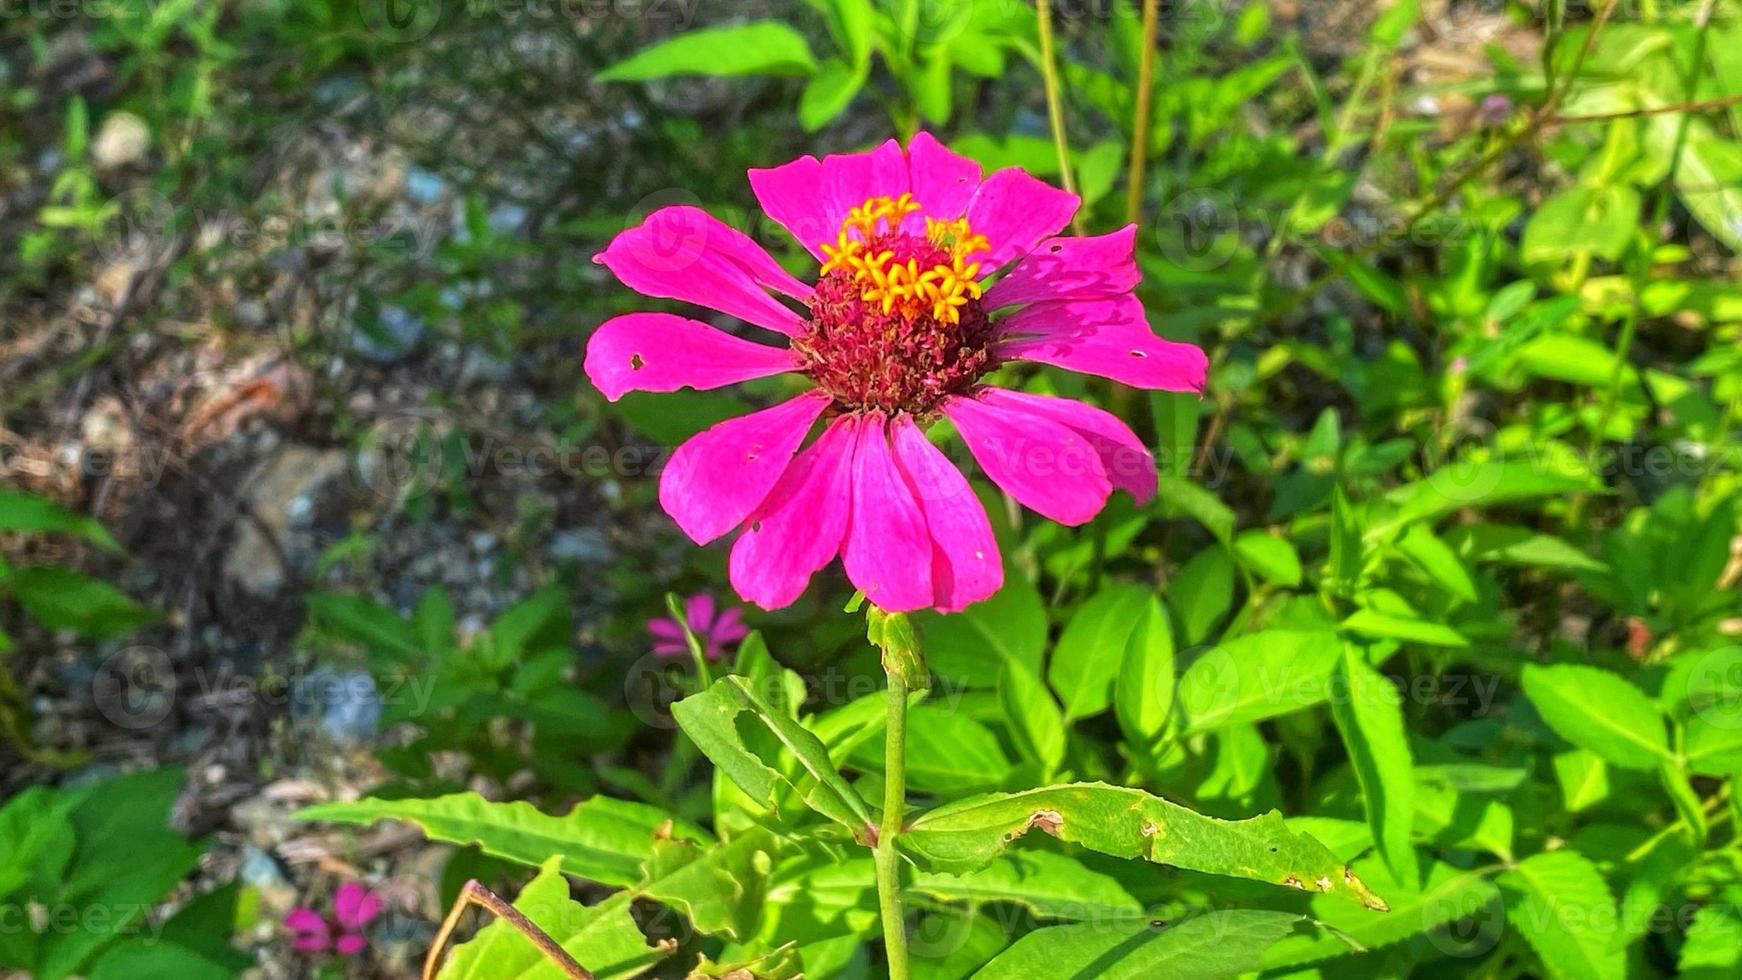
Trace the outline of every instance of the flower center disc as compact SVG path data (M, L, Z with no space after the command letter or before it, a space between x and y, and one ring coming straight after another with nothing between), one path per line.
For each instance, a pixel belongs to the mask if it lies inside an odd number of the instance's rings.
M995 366L987 349L991 332L977 279L981 263L968 261L968 257L987 248L985 237L972 234L964 220L941 222L928 218L924 235L903 229L903 219L920 209L905 193L900 198L874 197L848 214L835 243L821 246L828 258L810 303L812 316L805 332L792 342L813 380L845 409L930 415L945 396L962 393Z

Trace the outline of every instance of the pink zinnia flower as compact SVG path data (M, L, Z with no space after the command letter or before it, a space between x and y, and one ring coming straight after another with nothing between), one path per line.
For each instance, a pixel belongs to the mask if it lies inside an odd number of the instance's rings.
M344 956L355 956L368 946L362 930L382 911L382 900L359 882L347 882L339 887L334 899L334 916L330 921L311 908L300 906L286 915L285 924L293 933L293 948L300 952L322 952L332 949Z
M698 593L685 601L684 620L702 643L707 660L719 660L724 654L724 645L742 640L748 633L741 610L735 607L728 608L716 615L716 602L708 593ZM650 620L647 624L648 631L654 638L652 649L655 654L674 657L687 655L688 647L681 622L669 617Z
M812 574L840 555L849 580L883 610L960 609L992 594L1002 585L1002 566L986 513L959 470L923 435L930 423L948 417L989 479L1024 505L1065 525L1081 525L1098 513L1116 486L1147 502L1157 487L1153 458L1117 417L1085 403L985 386L985 375L1007 361L1039 362L1148 389L1202 391L1208 362L1199 347L1157 338L1132 290L1141 277L1134 259L1135 226L1095 237L1060 237L1080 200L1012 167L982 178L981 167L920 132L904 152L894 140L866 153L803 159L748 175L761 207L823 263L815 287L793 278L751 239L694 207L665 207L618 236L597 258L625 284L647 295L697 303L791 338L785 348L750 341L701 322L666 313L631 313L605 322L589 340L585 368L593 383L613 401L630 390L708 389L787 372L805 373L817 388L777 405L715 426L678 447L662 474L659 493L663 509L700 545L744 524L730 556L731 583L745 599L772 610L800 596ZM821 434L805 444L820 419Z

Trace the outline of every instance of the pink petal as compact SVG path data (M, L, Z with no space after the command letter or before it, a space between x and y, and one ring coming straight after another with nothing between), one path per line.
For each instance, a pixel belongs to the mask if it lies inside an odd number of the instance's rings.
M732 549L729 565L731 583L739 595L765 609L778 609L790 604L802 594L812 575L839 554L848 522L857 419L843 415L832 422L817 441L800 454L754 514Z
M651 652L658 656L669 657L678 657L687 655L689 651L687 641L677 641L661 640L652 644Z
M707 544L737 525L759 505L783 473L814 422L830 402L829 396L813 390L779 405L718 424L688 440L675 451L660 476L659 497L662 507L697 544Z
M1033 415L1016 413L989 405L975 398L955 396L944 401L943 412L956 425L968 447L990 479L1028 508L1060 523L1075 526L1092 519L1104 505L1112 489L1095 449L1081 436L1064 425Z
M713 638L721 644L737 642L748 635L748 629L744 621L742 609L731 607L722 612L714 624L712 632Z
M907 147L907 160L913 199L923 210L909 217L905 225L910 231L924 232L924 216L948 221L963 216L981 181L982 169L976 161L950 151L929 133L921 131L910 140Z
M624 284L644 294L695 303L789 335L795 335L803 329L799 315L765 292L768 288L802 300L811 291L785 271L754 241L698 208L681 206L657 210L638 226L620 233L594 260L607 266Z
M715 605L713 597L706 593L698 593L687 599L685 607L685 618L691 629L699 635L710 633L714 621Z
M339 888L335 897L335 918L343 929L354 932L360 930L380 913L382 906L382 899L357 882L347 882Z
M932 560L933 606L945 612L958 611L997 592L1004 580L999 551L986 512L963 475L947 457L924 436L910 418L904 414L894 425L894 453L898 464L922 510L933 546Z
M849 211L874 196L896 197L909 190L908 166L898 144L892 139L872 151L856 154L831 155L820 161L808 155L777 168L748 170L749 182L763 210L820 260L826 258L819 247L823 243L834 244Z
M1091 299L1130 293L1142 277L1134 258L1136 225L1128 225L1121 230L1102 236L1053 238L1043 242L985 293L985 306L993 310L1008 306L1046 300Z
M299 952L311 953L325 951L332 944L328 935L301 934L292 939L292 948Z
M1153 456L1133 431L1114 415L1094 406L1072 399L1039 395L988 387L980 393L980 399L986 406L1042 417L1066 426L1088 441L1098 454L1103 469L1114 486L1127 491L1141 504L1153 498L1157 488L1158 476Z
M355 956L367 948L367 941L364 936L357 934L344 934L337 940L336 951L340 954L346 956Z
M671 392L687 386L703 390L795 370L792 352L739 338L706 324L670 314L643 312L618 316L602 324L589 339L583 367L589 379L612 402L628 391Z
M681 625L669 618L650 619L647 623L648 632L657 639L682 642L684 635Z
M1012 166L995 172L980 185L967 208L967 217L972 232L988 237L989 251L973 257L983 263L983 272L989 273L1014 259L1027 254L1044 239L1056 234L1068 225L1080 202L1076 195L1053 187Z
M931 570L933 549L923 512L894 461L883 416L872 414L860 427L853 468L853 505L842 560L849 579L875 606L890 612L906 612L932 606L934 597Z
M298 933L317 934L324 938L330 929L326 919L310 908L298 906L285 915L284 923L287 928Z
M1101 376L1145 389L1202 392L1207 372L1207 357L1198 346L1162 339L1151 331L1140 302L1132 295L1079 301L1051 301L1032 304L999 321L998 328L1005 338L993 346L999 357L1036 361L1079 372Z

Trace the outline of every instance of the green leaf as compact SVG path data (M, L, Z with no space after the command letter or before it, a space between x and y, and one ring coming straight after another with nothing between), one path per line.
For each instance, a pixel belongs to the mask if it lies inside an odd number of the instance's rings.
M1468 571L1452 549L1432 533L1426 525L1417 524L1410 527L1398 542L1398 550L1447 593L1466 602L1474 602L1477 597L1476 586Z
M1527 665L1523 668L1522 683L1524 691L1548 725L1569 742L1592 751L1619 767L1651 771L1671 757L1662 713L1644 693L1619 676L1597 668L1581 665Z
M1116 878L1088 868L1071 856L1048 851L1020 850L1007 852L983 868L961 874L934 872L918 874L913 880L910 889L940 901L969 903L1004 902L1021 906L1037 917L1058 919L1103 921L1112 916L1140 917L1144 907Z
M1530 856L1498 877L1498 882L1506 898L1508 918L1539 955L1548 975L1559 980L1619 977L1625 976L1625 954L1610 943L1618 915L1614 900L1596 866L1576 851L1565 849Z
M1603 572L1608 566L1560 538L1521 527L1489 524L1470 524L1457 527L1448 532L1447 538L1452 547L1465 553L1473 561L1486 561L1575 572L1580 571Z
M476 845L487 854L537 868L553 855L561 855L563 872L612 886L628 886L643 880L643 866L653 854L653 843L670 817L658 807L600 796L580 802L564 816L550 816L524 801L490 802L473 791L428 799L365 799L353 802L321 804L303 809L296 818L365 825L389 818L414 823L431 839L461 845ZM666 833L704 842L710 840L704 832L682 821Z
M1734 905L1720 902L1701 907L1687 931L1678 960L1679 976L1687 980L1728 980L1742 974L1742 914Z
M1410 838L1415 806L1413 761L1410 754L1398 688L1351 648L1346 649L1336 671L1338 696L1331 700L1331 715L1345 746L1358 781L1367 818L1373 838L1396 879L1412 890L1417 887L1418 863Z
M57 566L34 566L14 569L12 583L15 597L27 615L46 628L72 631L91 639L108 639L127 634L159 618L159 614L135 603L112 585Z
M231 980L256 965L254 958L231 946L232 935L238 930L237 907L242 885L238 881L195 897L165 922L160 933L127 937L104 950L91 965L90 980L135 980L142 977L174 977L178 980Z
M763 75L812 75L818 67L802 35L778 21L757 21L741 25L695 30L655 44L598 72L596 79L603 82L644 81L686 75L721 76Z
M855 95L862 89L868 78L868 68L864 63L854 66L831 58L824 63L819 71L806 85L800 100L798 112L800 123L806 132L814 132L833 120L846 110Z
M49 532L74 534L110 551L119 551L120 547L102 524L93 518L73 513L44 498L10 489L0 489L0 531L19 532Z
M1158 504L1167 516L1186 516L1197 520L1225 545L1231 545L1235 520L1234 512L1211 492L1184 476L1163 472L1159 478L1157 497Z
M1552 762L1561 791L1564 806L1569 813L1576 813L1595 805L1608 797L1610 790L1610 779L1607 765L1601 756L1584 749L1575 748L1555 755Z
M1742 144L1720 138L1707 123L1695 121L1689 123L1683 148L1674 174L1676 187L1683 202L1709 233L1735 251L1742 251Z
M1045 774L1053 773L1063 760L1066 744L1064 723L1059 709L1051 695L1025 664L1007 660L999 681L1000 702L1016 748L1026 757L1040 763Z
M1332 672L1342 654L1342 643L1335 633L1327 631L1268 630L1235 638L1208 651L1193 661L1179 680L1176 697L1188 733L1210 730L1220 726L1256 722L1323 702L1330 696Z
M1683 749L1688 770L1697 774L1721 778L1732 776L1742 771L1742 705L1730 704L1711 708L1690 718L1687 722Z
M1460 869L1441 862L1430 862L1422 887L1418 889L1396 881L1381 859L1372 856L1353 863L1357 874L1387 897L1391 910L1377 914L1322 895L1312 899L1312 917L1327 928L1315 936L1292 936L1267 949L1262 963L1267 970L1288 968L1393 945L1461 919L1485 920L1491 907L1498 916L1499 891L1483 872Z
M1053 652L1047 675L1050 685L1060 696L1066 722L1099 714L1111 705L1113 680L1119 669L1127 642L1135 625L1153 600L1148 588L1125 583L1105 589L1084 602L1067 623Z
M768 871L781 856L781 840L765 827L752 827L723 843L705 846L691 841L655 838L653 857L648 861L645 878L635 891L684 911L699 932L724 935L741 942L752 935L761 916L770 878Z
M1165 593L1168 604L1179 616L1183 640L1188 646L1204 642L1233 605L1234 567L1227 551L1220 547L1212 546L1200 551L1177 572Z
M943 795L958 795L995 788L1003 784L1011 769L1011 764L996 735L985 725L961 711L937 705L921 704L910 709L907 731L907 774L910 785L915 790ZM882 745L866 745L874 764L882 759Z
M169 827L170 811L185 781L180 770L162 769L119 777L83 790L67 821L76 844L63 873L50 880L36 882L31 899L51 908L105 908L110 913L101 920L81 919L81 928L48 930L40 937L33 976L39 980L56 980L78 972L94 953L117 938L147 928L143 917L195 868L205 849Z
M1485 508L1500 504L1546 496L1558 496L1581 492L1599 492L1602 488L1587 476L1555 470L1540 462L1504 460L1481 462L1457 461L1442 467L1423 480L1397 488L1386 496L1398 509L1384 519L1369 527L1364 537L1368 541L1380 540L1415 521L1431 521L1456 510Z
M1611 261L1618 260L1631 240L1640 220L1641 199L1637 190L1623 183L1597 187L1575 186L1551 197L1538 206L1524 230L1520 250L1521 257L1526 264L1563 261L1576 254L1585 253Z
M1158 738L1165 728L1172 712L1176 676L1174 643L1167 611L1151 596L1146 609L1128 640L1114 688L1114 703L1119 723L1127 738L1138 745L1148 745Z
M1061 977L1093 977L1097 980L1145 980L1162 977L1172 980L1208 980L1256 972L1263 950L1289 934L1304 919L1296 914L1274 911L1233 909L1200 914L1168 927L1156 926L1140 918L1048 927L1029 933L974 975L974 980L1057 980Z
M1406 615L1369 608L1363 608L1356 611L1344 620L1342 627L1350 632L1369 638L1393 639L1436 646L1457 647L1469 647L1469 641L1449 626Z
M899 840L900 847L926 867L959 873L986 866L1023 835L1036 830L1101 853L1188 869L1340 895L1377 909L1385 904L1319 842L1288 830L1277 811L1243 821L1225 821L1208 817L1137 789L1093 782L1045 787L1014 793L987 794L942 805L915 818Z
M30 786L6 802L0 809L0 899L9 896L32 880L57 880L72 855L76 843L68 819L71 810L82 801L79 793L58 792L42 786Z
M1040 676L1048 629L1047 611L1036 589L1021 571L1007 565L1004 586L987 601L973 604L961 612L945 616L929 612L914 614L912 618L920 628L926 659L935 676L962 688L987 686L998 677L1006 660L1024 664L1036 677Z
M361 645L370 653L386 653L398 659L416 660L422 652L412 627L389 609L363 596L340 593L317 593L307 596L308 613L315 623L341 638Z
M553 858L543 864L537 876L523 888L513 905L594 976L601 980L641 976L667 954L665 947L650 947L631 914L631 895L623 892L586 907L570 898L569 886L560 869L561 859ZM443 980L561 980L568 975L530 940L504 920L489 923L467 942L455 947L437 976Z
M786 787L797 793L811 808L848 828L860 840L877 824L867 804L833 766L825 747L816 736L790 717L771 711L744 676L729 675L714 682L707 690L685 698L672 706L673 716L699 749L753 799L777 805L777 788ZM790 751L808 775L794 779L776 769L751 749L738 725L743 718L752 719Z
M1330 554L1331 575L1335 585L1345 594L1351 593L1360 581L1364 557L1362 544L1363 532L1358 514L1341 487L1333 487L1332 498Z
M1233 548L1235 556L1243 566L1270 582L1289 587L1296 587L1301 583L1302 570L1299 557L1293 545L1284 539L1259 530L1250 530L1240 534L1234 541Z

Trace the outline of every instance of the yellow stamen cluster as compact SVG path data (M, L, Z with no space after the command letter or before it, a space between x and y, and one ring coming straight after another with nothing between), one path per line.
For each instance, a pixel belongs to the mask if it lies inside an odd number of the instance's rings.
M967 261L967 256L989 248L986 237L971 233L965 218L943 221L927 218L927 239L934 248L948 254L949 260L922 269L918 258L898 262L892 249L871 250L872 241L895 233L906 216L921 209L908 193L895 198L877 196L852 209L842 225L836 243L820 245L827 258L821 269L823 275L837 269L847 271L860 286L862 301L881 304L883 313L897 312L909 319L928 313L933 319L954 324L960 321L960 309L983 292L977 279L981 264Z

